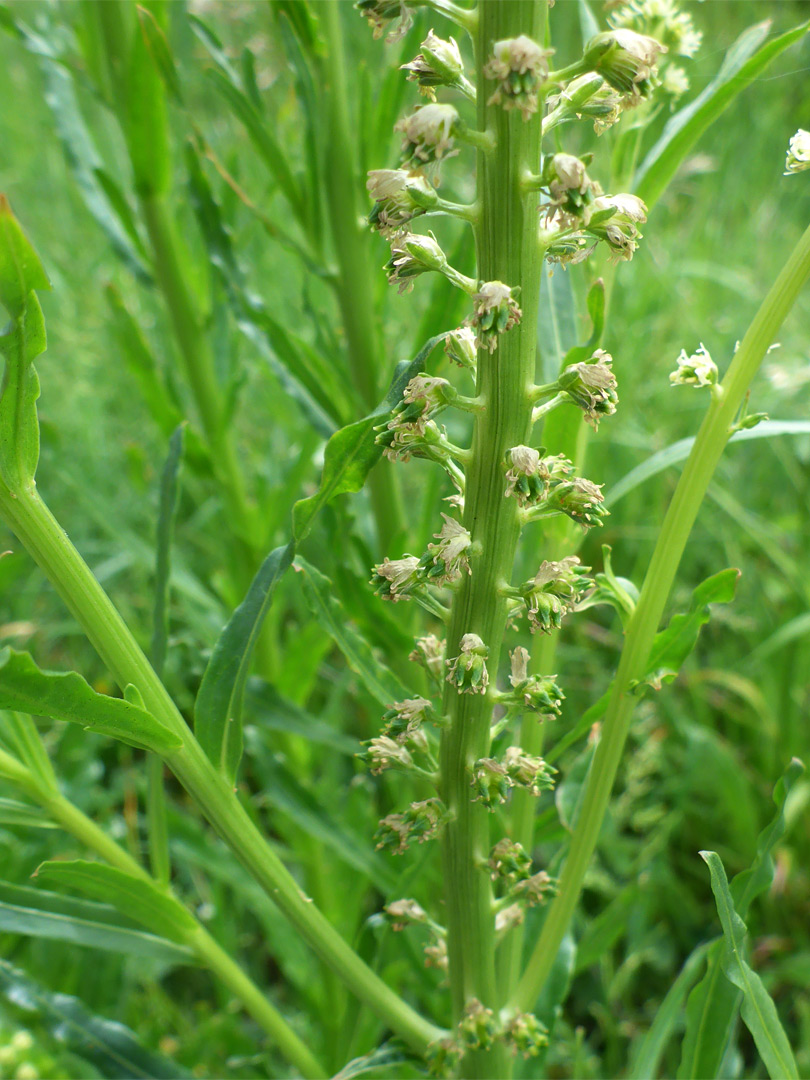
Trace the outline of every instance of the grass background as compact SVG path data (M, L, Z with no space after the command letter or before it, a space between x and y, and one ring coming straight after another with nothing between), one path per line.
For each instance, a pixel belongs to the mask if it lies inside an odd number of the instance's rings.
M772 788L791 755L810 761L810 513L810 438L791 436L732 445L721 464L687 550L669 610L678 610L703 578L729 565L743 568L735 604L718 610L676 684L645 700L639 710L610 819L584 898L586 942L550 1065L556 1076L617 1077L690 949L716 932L716 914L699 848L718 850L731 874L751 863L758 832L770 817ZM115 346L103 293L108 281L120 288L165 366L177 363L161 304L116 260L77 192L58 142L36 60L7 35L0 37L0 184L39 251L55 288L44 299L49 351L40 361L43 452L37 481L50 505L143 641L148 641L158 479L167 448ZM721 370L810 215L808 178L782 176L785 147L796 128L810 126L810 42L778 60L707 133L651 216L637 258L619 268L605 345L615 358L622 406L592 440L588 477L609 487L647 457L695 431L704 407L703 395L667 383L678 352L705 343ZM0 933L0 953L53 990L77 995L93 1010L128 1024L200 1076L277 1076L285 1070L206 974ZM229 856L212 843L178 790L171 811L180 886L224 945L238 951L318 1046L329 1040L329 1030L311 1030L307 1007L328 1009L334 987L247 884L237 883ZM384 808L393 797L341 758L272 738L257 720L250 733L245 782L256 814L306 877L320 864L319 896L331 917L351 933L376 906L371 893L344 899L352 874L307 827L300 804L279 821L267 790L290 763L304 788L369 841L375 817L370 795ZM803 1074L810 1074L810 837L807 827L810 786L805 780L792 797L773 888L750 915L755 960L789 1030ZM275 498L281 542L291 502L318 479L320 445L267 367L224 318L212 320L220 363L245 372L238 417L239 450L247 472ZM189 478L178 521L174 564L190 584L175 588L169 673L172 689L186 708L234 597L223 574L218 501L206 486ZM273 683L290 701L362 738L376 722L373 710L321 630L307 617L294 580L287 580L274 613ZM43 667L78 667L102 690L112 686L49 587L12 540L1 539L14 553L0 561L0 642L31 649ZM135 848L140 844L140 764L132 754L77 730L47 734L68 794ZM176 13L172 38L190 110L224 163L269 218L283 220L283 205L238 127L204 78L205 56ZM260 3L208 3L194 7L234 51L249 43L257 53L269 108L293 157L300 153L293 90L268 9ZM304 553L331 575L352 615L367 631L381 615L362 589L374 537L363 496L330 509ZM599 568L601 542L613 545L615 571L639 582L678 473L670 468L621 499L598 538L589 537L582 558ZM778 419L807 419L810 402L810 293L805 291L754 387L750 407ZM746 25L770 17L779 32L810 16L808 0L710 0L688 6L705 41L690 71L693 94L710 80L728 47ZM243 206L228 203L234 238L254 288L289 325L301 319L303 274ZM564 632L560 671L569 691L565 716L575 717L605 686L620 646L618 624L596 614ZM0 826L0 877L23 884L43 857L74 852L72 841L50 832ZM345 25L355 57L368 59L372 79L395 62L346 3ZM188 206L180 152L176 154L176 205L180 231L196 258L200 288L208 288L207 260ZM125 158L115 129L88 93L82 103L109 166L126 182ZM386 299L392 360L407 354L415 297ZM68 31L79 5L30 2L11 4L16 17ZM577 4L558 0L554 14L558 54L576 55ZM84 1067L42 1029L37 1038L62 1076L86 1075ZM728 1075L765 1075L744 1030ZM381 951L383 965L398 978L413 960L400 940ZM405 468L410 492L421 490L428 474L416 463ZM391 147L369 147L369 166L392 164ZM384 628L391 642L412 633L406 624ZM186 133L184 116L172 115L179 148ZM422 534L434 528L432 512L412 524ZM314 284L312 298L329 319L328 302ZM673 1043L664 1075L673 1075L678 1059ZM21 1017L0 1011L8 1029ZM385 247L369 235L382 265ZM551 852L552 828L539 851Z

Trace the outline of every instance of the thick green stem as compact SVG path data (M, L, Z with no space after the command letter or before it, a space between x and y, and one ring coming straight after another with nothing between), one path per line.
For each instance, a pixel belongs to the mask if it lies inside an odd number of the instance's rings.
M522 320L500 338L495 352L479 352L477 396L486 408L476 417L463 521L480 553L474 560L472 575L463 582L454 601L448 635L448 655L453 655L465 633L477 633L489 648L490 679L495 680L506 622L506 600L499 589L510 581L520 526L516 500L505 498L504 455L513 446L525 443L529 435L535 370L537 308L542 262L538 241L538 195L522 191L521 178L526 169L537 166L540 150L540 113L525 123L519 114L486 104L491 94L481 72L495 41L524 34L543 42L546 5L538 0L481 0L477 49L478 126L495 134L496 150L478 153L480 219L476 227L478 274L482 281L498 280L521 289ZM445 830L443 848L450 976L454 1019L458 1021L472 998L497 1011L501 1003L495 973L495 942L491 883L485 866L490 847L489 814L481 802L472 802L471 769L476 760L489 754L492 702L486 695L459 694L451 686L445 693L444 709L452 724L441 738L442 796L454 818ZM494 1050L467 1055L464 1076L489 1077L508 1075L509 1065L502 1044Z
M197 956L237 997L257 1022L271 1037L284 1057L299 1071L301 1076L317 1080L328 1075L306 1046L290 1027L285 1019L266 999L260 990L228 954L224 952L201 924L189 935L187 943ZM54 789L40 781L22 765L0 751L0 775L8 776L21 789L46 810L51 818L85 847L122 872L147 881L153 880L140 864L79 809Z
M416 1050L423 1053L428 1043L445 1033L421 1017L369 969L305 895L257 829L223 776L217 771L202 750L121 617L33 487L16 493L0 485L0 513L50 580L121 688L131 683L140 691L146 707L154 717L183 739L183 748L165 758L169 766L198 804L206 817L317 954L336 971L346 985Z
M626 630L625 643L594 759L590 770L582 806L560 882L560 888L547 917L529 963L511 1004L517 1009L531 1008L548 975L575 909L587 868L594 853L629 728L635 699L628 694L632 681L643 675L650 648L685 547L709 483L725 447L731 425L771 343L810 273L810 232L808 228L757 313L742 342L702 424L667 513L645 579L637 605Z
M360 228L361 211L357 199L357 169L353 148L357 142L350 126L340 7L336 2L320 5L318 12L324 23L328 45L324 62L325 78L326 138L325 185L330 225L339 272L334 284L346 336L350 372L364 404L370 411L378 404L382 351L374 317L374 277L371 264L371 249ZM383 462L369 475L369 490L381 548L386 551L403 524L398 484L388 464Z

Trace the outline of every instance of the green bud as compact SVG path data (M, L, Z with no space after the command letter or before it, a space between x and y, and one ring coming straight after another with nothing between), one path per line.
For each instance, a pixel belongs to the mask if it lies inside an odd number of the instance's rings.
M504 836L492 849L488 862L492 880L501 879L512 881L529 877L532 863L531 857L526 853L521 844Z
M656 64L659 54L667 52L667 48L653 38L626 28L618 28L595 35L587 44L583 60L588 69L597 72L615 89L626 95L633 101L649 96L655 85Z
M421 43L420 52L413 61L401 66L401 70L408 71L408 81L416 82L421 92L435 102L435 86L453 86L459 83L464 71L463 63L458 46L454 39L445 40L438 37L431 29L426 39Z
M460 1041L469 1050L488 1049L496 1038L498 1029L492 1010L484 1007L478 999L472 999L466 1004L463 1018L458 1027Z
M493 810L496 806L505 802L512 783L504 764L493 758L481 758L476 761L472 768L472 778L471 783L475 792L473 800L482 802L489 810Z
M459 693L484 693L488 685L489 677L485 661L489 653L489 649L478 635L471 633L464 634L460 642L460 656L446 660L446 665L450 670L446 677L446 681L456 686Z
M546 50L524 34L518 37L495 42L492 56L484 67L484 76L498 83L497 89L488 100L488 104L501 104L505 110L519 110L525 122L538 109L538 93L549 72L548 60L555 50Z
M521 1013L514 1018L509 1025L506 1032L506 1041L511 1047L514 1054L521 1054L525 1059L538 1056L543 1048L548 1046L548 1032L544 1025L531 1013Z

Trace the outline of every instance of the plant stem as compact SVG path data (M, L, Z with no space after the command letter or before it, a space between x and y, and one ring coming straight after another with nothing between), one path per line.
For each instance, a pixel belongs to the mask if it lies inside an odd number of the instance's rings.
M454 599L448 637L448 650L456 649L464 633L477 633L488 647L491 678L495 679L506 622L506 599L499 589L510 580L521 523L516 501L504 497L504 453L513 446L526 442L531 426L531 394L535 373L537 307L542 263L537 243L538 195L522 191L521 178L527 168L538 164L540 148L540 113L525 123L519 114L490 105L482 70L495 41L525 34L537 41L544 41L546 4L537 0L481 0L476 65L479 128L495 133L497 149L478 153L480 220L475 227L479 278L521 287L522 320L500 338L495 352L479 351L476 395L486 408L476 416L463 522L481 551ZM442 796L453 817L445 831L443 847L450 980L454 1021L461 1020L466 1003L474 998L496 1011L500 1004L495 972L495 944L491 883L484 867L490 848L488 810L472 798L469 772L474 762L489 753L492 701L485 695L459 694L450 686L445 691L444 711L452 723L441 738ZM464 1077L509 1076L509 1062L502 1042L488 1052L471 1052L464 1061Z
M685 547L709 483L725 447L732 422L776 334L810 273L810 227L800 240L754 318L722 383L722 394L713 397L669 507L645 578L637 606L627 626L624 646L600 738L587 781L581 812L561 877L559 892L551 907L529 963L511 1004L518 1010L532 1006L549 973L576 906L587 869L597 843L630 724L635 699L628 694L632 680L642 677L649 652Z
M361 216L357 200L357 168L353 148L357 141L350 125L340 8L339 3L325 3L317 11L324 22L327 51L324 59L326 127L325 187L330 224L339 272L334 284L346 336L350 372L365 406L371 411L378 404L380 363L382 354L373 312L374 280L371 264L371 251L358 223ZM369 474L368 484L381 550L389 550L393 539L402 527L402 510L397 479L389 464L383 463Z
M234 993L257 1022L272 1037L280 1052L305 1077L317 1080L328 1075L284 1018L267 1000L260 990L238 965L217 943L202 925L198 925L194 933L190 934L186 943L206 967ZM124 873L157 884L139 863L87 816L57 791L47 787L24 767L0 751L0 774L9 775L19 787L48 812L51 818L85 847ZM168 896L175 899L166 886L160 883Z
M133 684L140 692L148 712L183 739L184 747L166 757L166 762L240 860L318 954L337 973L347 986L418 1052L423 1052L428 1044L445 1033L419 1015L389 988L358 956L304 894L276 854L270 848L238 800L232 788L205 755L121 617L34 488L11 493L0 484L0 512L59 593L121 688Z

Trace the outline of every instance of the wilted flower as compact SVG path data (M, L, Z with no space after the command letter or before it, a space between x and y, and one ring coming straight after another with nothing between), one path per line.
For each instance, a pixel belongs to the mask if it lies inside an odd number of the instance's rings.
M495 42L492 56L484 67L484 73L487 78L498 82L498 87L489 99L488 104L502 104L505 110L519 109L525 121L538 109L538 88L549 74L548 60L554 50L546 50L524 34L518 37Z
M397 233L392 241L390 258L385 267L389 284L396 284L400 294L411 291L416 277L426 272L443 272L447 267L447 259L442 249L432 234L406 233Z
M414 899L403 899L389 903L384 909L391 919L393 931L400 931L406 928L409 924L426 922L428 917L424 909Z
M616 380L611 370L612 356L599 348L589 360L569 365L558 378L558 385L578 407L582 409L588 422L596 429L601 418L615 413L618 396L616 392Z
M467 326L462 326L450 332L445 339L445 352L451 360L459 366L475 372L477 355L476 342L476 336L473 330Z
M631 103L650 94L655 85L656 63L659 55L668 51L666 47L652 37L624 28L618 28L595 35L586 45L584 60L591 70L599 72L612 87L628 97Z
M405 388L401 402L392 411L400 423L415 424L424 420L431 411L444 405L447 399L447 393L453 389L449 381L443 378L420 373L409 381Z
M407 79L417 83L421 92L435 102L435 86L451 86L457 84L463 75L463 63L458 46L454 39L445 40L440 38L431 29L420 47L420 52L412 62L401 65L401 69L409 72Z
M690 356L682 349L677 361L677 369L669 375L671 385L687 385L697 387L712 386L717 383L719 375L716 365L702 343L701 343L697 351Z
M408 598L414 587L419 584L418 568L420 560L414 556L406 555L402 559L390 560L387 556L382 564L378 564L373 567L371 583L374 587L376 594L382 598L395 602Z
M478 999L473 999L467 1002L463 1018L459 1025L459 1035L462 1042L469 1050L485 1049L491 1046L497 1034L497 1026L492 1009L484 1007Z
M403 38L413 23L412 15L404 0L356 0L355 6L366 19L369 24L373 29L373 36L376 40L381 37L388 23L392 24L391 31L386 39L391 44Z
M390 768L397 768L408 771L413 765L413 760L407 748L397 741L383 734L369 741L368 750L362 755L370 764L372 773L378 775Z
M530 877L520 881L513 887L513 894L517 896L530 906L534 906L545 903L549 895L553 895L556 891L556 882L543 870Z
M369 171L366 186L375 204L368 218L370 225L386 238L392 238L414 218L437 204L439 198L432 185L422 176L412 174L403 169L382 169Z
M453 106L445 104L428 104L417 108L411 115L402 119L395 126L395 130L403 132L402 161L413 168L420 169L426 165L439 160L452 148L454 130L459 120L459 114Z
M428 544L429 555L423 557L422 567L430 581L435 584L441 584L455 582L460 578L463 572L471 573L469 561L469 550L471 543L471 537L469 532L460 522L443 513L444 524L439 534L435 534L435 538L439 540L439 544Z
M445 642L439 639L433 633L417 639L415 647L409 655L409 659L422 665L431 676L437 681L443 678L445 666Z
M800 128L791 138L787 155L784 176L810 169L810 132Z
M467 633L460 639L460 655L445 662L449 670L446 681L456 686L459 693L484 693L488 685L489 677L485 661L490 651L477 634Z
M490 353L496 349L499 335L509 330L520 321L522 312L515 299L516 291L498 280L481 284L479 291L473 298L474 306L472 318L472 324L476 331L476 342L479 347L488 349Z
M431 702L427 699L422 697L416 697L396 702L385 712L382 719L386 723L382 733L400 742L407 742L419 729L428 718L432 710Z

